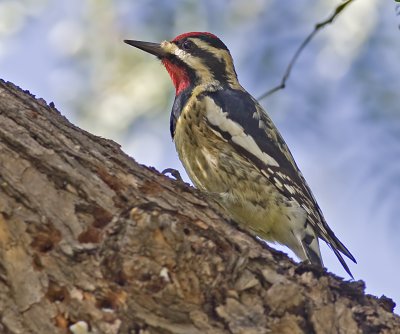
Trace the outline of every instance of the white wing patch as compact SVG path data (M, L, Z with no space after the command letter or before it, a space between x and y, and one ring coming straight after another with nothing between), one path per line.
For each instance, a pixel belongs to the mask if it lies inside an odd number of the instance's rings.
M290 185L286 184L284 184L284 186L289 192L289 193L293 195L296 194L296 190Z
M223 111L221 108L216 105L210 97L205 97L206 109L206 117L209 122L215 127L219 128L223 132L228 133L231 137L233 142L249 152L262 161L267 165L279 167L279 163L272 157L261 150L252 137L246 134L242 126L227 117L228 113Z

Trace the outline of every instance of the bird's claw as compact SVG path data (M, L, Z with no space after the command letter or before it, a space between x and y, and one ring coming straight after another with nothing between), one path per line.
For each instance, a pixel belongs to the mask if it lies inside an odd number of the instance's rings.
M183 182L184 182L181 176L179 171L175 169L171 168L167 168L163 170L162 173L163 174L165 175L169 173L173 177L178 181Z

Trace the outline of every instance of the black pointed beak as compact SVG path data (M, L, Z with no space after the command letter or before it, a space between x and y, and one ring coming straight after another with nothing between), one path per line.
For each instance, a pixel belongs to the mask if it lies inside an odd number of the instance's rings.
M129 40L124 40L124 42L130 45L140 49L144 51L154 55L160 58L167 56L167 53L164 51L159 43L154 43L141 41Z

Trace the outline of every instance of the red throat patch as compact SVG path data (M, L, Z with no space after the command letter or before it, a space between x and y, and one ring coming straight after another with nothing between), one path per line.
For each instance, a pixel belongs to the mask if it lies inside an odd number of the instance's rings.
M162 62L169 74L175 87L176 91L176 95L178 95L187 88L188 88L190 84L190 80L187 72L182 68L171 62L170 60L166 59L162 59Z

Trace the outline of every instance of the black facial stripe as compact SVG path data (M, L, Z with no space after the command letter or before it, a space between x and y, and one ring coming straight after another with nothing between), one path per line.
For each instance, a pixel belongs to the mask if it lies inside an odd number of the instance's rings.
M192 49L188 52L195 57L200 58L213 75L215 79L221 82L226 82L229 78L226 71L226 64L224 60L216 57L213 53L203 49L195 45L193 45Z
M191 35L191 36L178 41L174 41L173 43L174 43L181 48L182 45L186 40L194 38L199 39L205 42L211 46L217 48L217 49L221 49L229 51L225 44L222 41L211 36L205 35Z
M193 38L197 38L209 44L209 45L218 49L223 49L228 51L228 49L224 43L220 40L210 36L206 35L201 35L197 36L190 36Z

